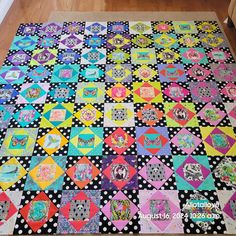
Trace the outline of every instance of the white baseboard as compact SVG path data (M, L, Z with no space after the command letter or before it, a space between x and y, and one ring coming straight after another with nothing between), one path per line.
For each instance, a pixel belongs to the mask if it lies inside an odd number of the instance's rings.
M9 9L14 1L15 0L0 0L0 24L1 24Z

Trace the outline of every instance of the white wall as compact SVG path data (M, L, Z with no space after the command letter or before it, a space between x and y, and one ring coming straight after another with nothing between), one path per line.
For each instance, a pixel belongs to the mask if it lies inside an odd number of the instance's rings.
M14 0L0 0L0 24L1 24L8 11L12 4Z

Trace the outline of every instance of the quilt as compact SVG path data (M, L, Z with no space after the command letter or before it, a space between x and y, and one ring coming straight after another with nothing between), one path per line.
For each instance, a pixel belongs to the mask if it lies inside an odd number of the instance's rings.
M100 22L29 23L20 25L14 38L0 72L0 234L51 234L152 233L179 233L220 233L232 234L236 232L236 96L236 64L226 39L216 21L106 21Z

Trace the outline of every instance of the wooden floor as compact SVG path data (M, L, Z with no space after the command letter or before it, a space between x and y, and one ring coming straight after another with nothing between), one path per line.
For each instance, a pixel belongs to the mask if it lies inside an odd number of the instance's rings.
M29 22L46 22L51 12L51 11L60 10L71 11L69 10L78 11L215 11L217 14L221 22L223 22L227 16L227 12L230 0L15 0L7 16L0 26L0 65L1 65L5 57L11 42L20 23ZM236 54L236 30L234 27L230 29L223 23L224 29Z

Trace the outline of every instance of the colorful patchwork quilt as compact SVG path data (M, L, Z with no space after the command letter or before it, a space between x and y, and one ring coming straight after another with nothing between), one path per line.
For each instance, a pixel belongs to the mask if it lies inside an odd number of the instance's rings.
M45 234L116 233L232 233L236 231L236 64L227 41L215 21L152 21L120 22L94 22L36 23L22 24L19 28L0 71L0 234Z

